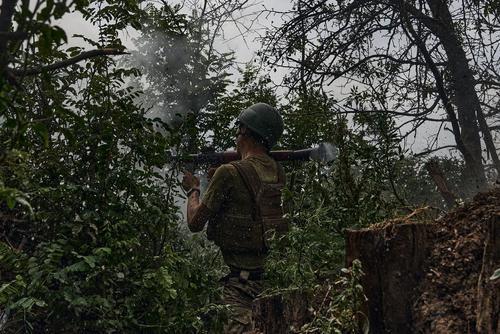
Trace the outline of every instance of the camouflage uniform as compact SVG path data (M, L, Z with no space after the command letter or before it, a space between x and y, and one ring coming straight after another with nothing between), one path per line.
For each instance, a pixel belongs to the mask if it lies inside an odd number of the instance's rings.
M239 278L232 277L224 279L223 300L224 304L231 306L231 312L228 323L224 326L224 334L239 334L244 333L253 329L252 318L252 302L262 291L262 281L255 281L249 280L245 282L240 282Z
M228 163L219 167L215 173L201 201L213 212L224 212L236 215L252 215L252 196L235 167ZM222 280L224 286L223 295L223 302L231 306L233 311L229 321L224 330L225 333L243 333L252 329L252 303L262 290L262 282L258 279L243 280L229 275ZM224 261L233 272L245 271L254 272L263 270L265 255L252 253L233 252L221 249ZM247 159L255 169L260 180L267 183L278 183L278 163L268 156L252 156ZM208 225L218 223L210 220Z

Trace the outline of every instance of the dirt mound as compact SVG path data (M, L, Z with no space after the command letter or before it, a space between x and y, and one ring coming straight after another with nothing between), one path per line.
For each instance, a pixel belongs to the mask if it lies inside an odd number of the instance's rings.
M471 202L451 212L437 222L430 232L431 248L429 256L426 262L426 273L418 288L417 299L414 306L415 326L422 333L476 333L476 324L477 286L481 269L487 225L493 215L500 213L500 189L498 188L490 192L477 195Z

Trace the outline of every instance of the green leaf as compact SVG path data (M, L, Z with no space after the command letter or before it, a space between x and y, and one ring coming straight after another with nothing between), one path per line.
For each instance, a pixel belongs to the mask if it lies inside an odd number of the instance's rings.
M35 305L40 306L38 307L43 307L47 306L46 302L42 300L36 300L35 303Z
M107 247L102 247L94 250L93 253L99 256L108 255L112 254L111 253L111 249Z
M84 261L80 261L80 262L75 263L65 268L66 271L71 272L82 272L87 271L88 267Z
M6 198L6 202L9 209L13 209L15 205L16 202L15 197L10 196Z
M17 122L16 119L9 119L5 121L4 126L8 128L15 128L17 126Z
M38 134L43 141L45 147L49 146L48 145L49 138L48 131L46 127L43 123L37 122L32 125L33 130Z
M497 269L496 269L492 276L490 278L491 281L495 280L499 278L500 278L500 268L499 268Z
M21 197L16 197L15 200L19 203L24 206L28 209L30 214L33 215L33 209L31 205L25 198Z
M15 309L20 308L26 311L30 311L34 304L35 305L40 306L42 307L47 305L44 301L36 298L30 297L23 297L16 302L10 305L9 308L11 309Z
M94 256L84 256L80 257L83 258L85 262L86 263L87 263L90 268L94 268L96 265L96 257Z

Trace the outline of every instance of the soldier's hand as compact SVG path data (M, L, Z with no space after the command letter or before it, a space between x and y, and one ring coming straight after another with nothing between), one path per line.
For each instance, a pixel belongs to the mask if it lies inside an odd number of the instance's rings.
M182 181L182 186L185 191L187 191L193 188L199 188L200 186L200 180L190 172L186 171L185 170L184 175Z
M215 173L218 167L216 166L217 167L212 167L208 169L207 174L207 178L209 182Z

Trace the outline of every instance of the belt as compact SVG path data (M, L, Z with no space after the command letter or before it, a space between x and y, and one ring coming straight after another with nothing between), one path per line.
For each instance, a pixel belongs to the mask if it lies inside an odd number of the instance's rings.
M245 282L249 280L254 281L262 280L264 272L263 270L249 270L235 269L231 269L231 272L225 277L228 278L239 278L240 282Z

